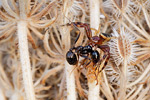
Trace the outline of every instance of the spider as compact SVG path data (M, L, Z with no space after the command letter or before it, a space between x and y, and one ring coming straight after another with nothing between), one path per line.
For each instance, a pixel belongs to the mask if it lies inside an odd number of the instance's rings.
M104 33L103 33L98 36L92 36L92 32L90 27L87 23L77 22L73 22L65 24L68 26L73 26L81 28L83 27L85 29L88 40L89 40L88 45L84 46L79 46L75 47L75 46L69 50L66 54L66 58L69 64L72 65L77 65L78 63L79 56L85 58L85 60L89 60L89 62L86 61L84 64L84 66L86 66L90 64L92 61L93 63L93 67L97 66L96 67L95 70L99 70L98 71L97 75L94 73L96 77L97 78L98 74L104 69L107 64L110 57L110 49L108 45L103 45L103 44L111 39L111 38L108 34ZM97 48L101 49L104 53L103 57L102 58L101 60L100 57L100 53L96 50ZM101 68L97 65L99 65L104 61L105 61L102 68L100 69ZM81 33L79 33L75 41L75 44L79 38L80 34ZM99 33L100 29L97 31L95 32ZM97 84L98 84L98 80L97 79ZM93 51L93 47L95 48Z

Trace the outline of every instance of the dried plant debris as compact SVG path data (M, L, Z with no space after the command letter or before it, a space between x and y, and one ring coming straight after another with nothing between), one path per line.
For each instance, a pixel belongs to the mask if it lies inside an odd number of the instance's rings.
M93 96L95 100L150 100L150 0L95 0L97 3L92 9L91 1L87 0L28 0L24 1L20 0L0 0L0 99L3 100L73 100L93 100L91 97ZM82 46L85 47L92 41L96 43L98 39L95 37L89 40L90 34L85 34L91 30L93 36L102 36L104 40L106 35L111 40L102 44L110 46L110 59L105 59L97 64L94 65L94 61L91 61L90 53L78 52L77 61L76 65L70 65L66 60L66 54L70 48ZM100 58L105 58L105 52L97 47L100 45L92 46L92 50L97 50ZM98 21L99 25L94 26L92 21ZM71 24L72 22L85 23L83 24L76 25L76 23ZM106 67L102 68L106 61L108 62ZM93 13L99 10L98 15ZM74 48L71 52L75 52L77 53ZM97 68L103 70L99 72ZM98 6L97 10L93 8ZM86 28L82 26L87 25ZM89 24L90 28L87 27ZM101 35L103 32L104 36ZM27 66L25 62L27 61Z

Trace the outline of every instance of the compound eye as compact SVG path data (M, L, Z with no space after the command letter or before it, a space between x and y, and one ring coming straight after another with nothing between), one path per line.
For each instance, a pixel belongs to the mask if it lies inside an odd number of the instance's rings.
M76 65L77 63L77 59L76 54L71 51L68 51L66 55L66 59L69 64L72 65Z
M99 52L96 50L92 52L91 55L92 60L95 65L99 60L100 58Z

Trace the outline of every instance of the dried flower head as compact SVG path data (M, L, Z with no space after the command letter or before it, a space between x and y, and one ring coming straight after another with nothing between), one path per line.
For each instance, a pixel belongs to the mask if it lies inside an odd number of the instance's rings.
M117 66L118 66L126 59L127 59L127 63L130 64L130 63L135 61L136 59L136 53L135 53L137 50L137 45L136 45L132 43L136 38L136 37L132 35L126 30L122 27L121 26L119 34L116 29L113 29L113 34L111 34L115 37L117 37L117 39L112 39L109 43L110 48L111 48L110 52L113 59Z
M130 0L107 0L103 3L103 7L109 9L114 9L109 11L111 11L112 14L113 12L113 16L114 14L117 18L118 17L122 14L120 13L127 13L132 14L133 9L134 10L132 6L135 5L133 4L135 3Z
M79 15L82 8L81 8L80 4L82 4L82 2L75 0L74 0L72 5L70 9L70 13L71 12L75 15Z

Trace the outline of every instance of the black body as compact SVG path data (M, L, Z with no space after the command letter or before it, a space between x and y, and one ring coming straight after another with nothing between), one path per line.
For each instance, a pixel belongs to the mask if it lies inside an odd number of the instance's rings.
M86 63L86 65L90 64L91 61L95 64L99 61L100 57L99 52L96 50L92 50L92 47L89 45L85 46L84 47L82 46L74 47L69 50L66 55L67 62L71 65L76 65L78 62L79 56L80 56L86 59L90 60L90 62ZM89 54L91 56L89 59Z

